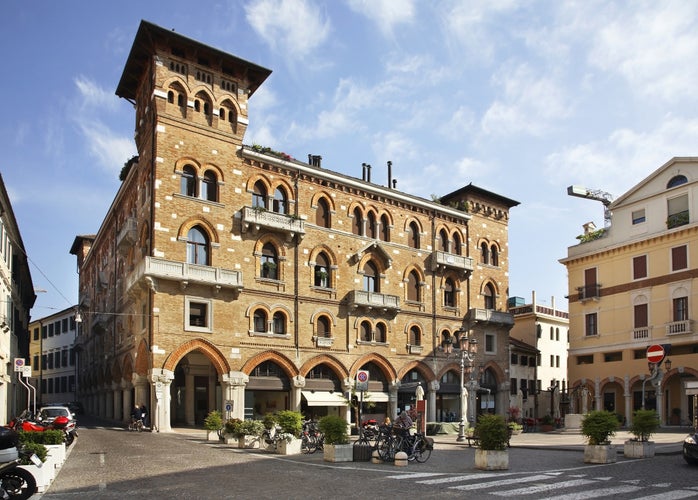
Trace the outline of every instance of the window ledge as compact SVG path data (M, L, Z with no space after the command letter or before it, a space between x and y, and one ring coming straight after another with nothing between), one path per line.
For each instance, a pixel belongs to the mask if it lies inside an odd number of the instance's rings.
M274 338L290 340L291 336L290 334L278 334L267 332L263 332L249 331L248 333L250 337L259 337Z
M389 342L385 342L367 341L357 340L357 345L361 345L380 346L389 346Z
M204 204L206 204L221 208L225 208L225 204L215 201L208 200L201 198L192 196L184 195L180 193L173 193L173 197L183 199L194 201Z

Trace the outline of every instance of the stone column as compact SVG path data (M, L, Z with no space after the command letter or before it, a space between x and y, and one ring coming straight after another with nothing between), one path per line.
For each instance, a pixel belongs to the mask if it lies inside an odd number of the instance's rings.
M626 417L626 425L629 426L632 424L632 394L629 379L629 375L624 375L624 409Z
M113 419L114 415L113 410L114 412L114 386L115 385L111 384L106 387L104 398L105 402L105 407L104 416L108 419Z
M388 414L393 422L397 417L397 413L398 391L401 384L400 380L396 379L391 384L389 388L389 393Z
M353 386L353 382L351 378L345 378L342 383L342 387L346 398L350 401L351 399L351 391ZM344 408L346 409L345 413L345 417L346 422L352 422L352 409L351 405L348 405Z
M122 421L122 383L113 383L113 419L120 422Z
M427 422L436 422L436 400L437 394L440 388L440 383L436 380L428 383L427 390Z
M122 383L122 389L121 393L122 401L122 420L128 422L130 421L130 414L133 407L133 402L131 396L131 386L125 379Z
M233 418L244 419L245 389L246 385L249 381L249 377L245 373L237 371L230 371L229 373L220 375L220 382L222 387L223 405L223 409L225 414L225 406L227 401L232 402L232 410L229 415L224 414L224 419Z
M149 408L150 416L150 423L151 429L161 432L172 432L171 423L171 414L170 410L171 402L170 388L174 376L174 372L163 369L154 369L150 371L149 378L154 387L155 403L154 408Z
M594 406L597 411L603 410L603 400L602 395L600 392L600 379L598 376L595 380L594 387L595 394L594 399L595 403Z

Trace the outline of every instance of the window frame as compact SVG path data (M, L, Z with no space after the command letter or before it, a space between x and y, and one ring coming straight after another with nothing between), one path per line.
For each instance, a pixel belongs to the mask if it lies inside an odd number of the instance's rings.
M185 296L184 321L184 330L189 331L205 333L211 333L213 330L213 302L209 299L203 299L199 297L193 297ZM204 306L205 310L204 312L205 322L204 326L191 324L192 314L192 306L195 305Z

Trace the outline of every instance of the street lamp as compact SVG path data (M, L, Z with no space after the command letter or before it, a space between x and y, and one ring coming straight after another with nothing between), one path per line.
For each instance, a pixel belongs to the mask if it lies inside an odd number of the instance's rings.
M465 441L464 407L463 403L465 396L465 386L464 382L465 364L467 360L468 366L472 368L477 351L477 339L468 336L468 332L465 330L459 330L460 335L459 339L460 345L460 416L459 431L457 439L457 442L461 442Z
M556 389L558 388L559 382L554 378L551 382L551 386L547 389L550 393L550 416L555 419L554 402L554 394Z

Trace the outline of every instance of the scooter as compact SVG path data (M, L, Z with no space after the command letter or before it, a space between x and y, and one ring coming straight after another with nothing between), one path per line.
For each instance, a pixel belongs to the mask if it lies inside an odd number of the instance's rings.
M9 499L22 500L30 498L37 490L36 480L29 470L19 467L25 457L34 464L40 467L43 464L36 454L22 450L18 450L17 446L19 439L17 433L13 430L5 428L0 430L0 443L4 449L0 450L0 460L7 460L9 461L0 463L0 498L5 499Z
M40 432L48 430L59 430L64 432L65 442L67 446L71 445L77 436L78 438L76 422L64 416L57 417L50 423L45 424L40 421L33 418L30 412L26 411L19 416L14 418L8 423L8 427L17 431L21 430L25 431Z

